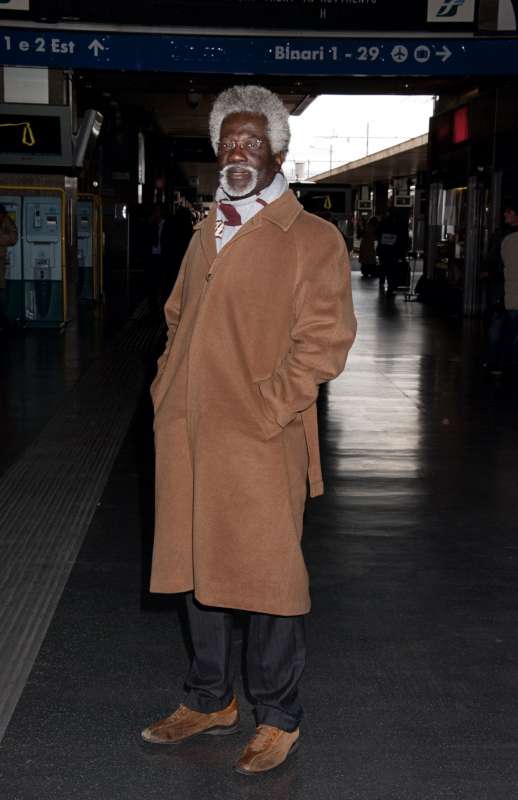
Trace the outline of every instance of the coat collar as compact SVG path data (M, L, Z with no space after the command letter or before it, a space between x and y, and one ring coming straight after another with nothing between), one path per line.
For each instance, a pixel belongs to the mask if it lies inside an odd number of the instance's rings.
M289 229L303 209L302 205L297 200L292 190L288 190L277 199L263 209L260 213L262 217L277 225L285 232Z
M292 190L288 190L249 220L236 235L236 239L248 231L261 224L263 220L267 220L281 228L286 233L303 210L302 205L298 202ZM216 204L214 204L205 220L195 226L194 230L199 230L203 249L208 261L212 263L217 255L214 233L216 218ZM235 240L231 239L228 246Z

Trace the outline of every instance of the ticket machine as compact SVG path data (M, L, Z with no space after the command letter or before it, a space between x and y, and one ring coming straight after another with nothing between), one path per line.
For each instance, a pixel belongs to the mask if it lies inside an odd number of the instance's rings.
M15 322L23 319L23 281L22 258L22 202L21 198L13 195L0 196L0 204L4 205L8 214L16 225L18 232L18 240L15 245L7 249L6 258L6 314L9 320Z
M23 227L24 235L23 258L23 275L24 285L23 298L26 323L32 326L54 326L66 323L66 296L63 264L62 237L63 222L61 200L59 196L34 196L26 195L23 201Z

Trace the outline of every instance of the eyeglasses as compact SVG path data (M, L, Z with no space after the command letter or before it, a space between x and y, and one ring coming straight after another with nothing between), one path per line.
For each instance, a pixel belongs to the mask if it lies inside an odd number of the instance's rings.
M224 140L217 143L219 151L226 153L234 151L238 148L242 150L246 149L250 152L256 152L260 150L264 142L264 140L257 138L250 138L239 142L235 140Z

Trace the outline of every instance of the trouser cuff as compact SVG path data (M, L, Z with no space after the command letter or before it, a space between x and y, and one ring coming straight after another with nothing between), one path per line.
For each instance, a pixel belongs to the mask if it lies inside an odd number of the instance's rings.
M190 709L202 713L212 713L224 710L229 705L233 698L233 691L231 690L221 698L208 695L201 694L191 690L186 695L183 704Z
M298 728L303 715L301 710L296 716L288 713L278 708L262 705L258 705L255 710L257 725L264 724L279 728L288 732L293 732Z

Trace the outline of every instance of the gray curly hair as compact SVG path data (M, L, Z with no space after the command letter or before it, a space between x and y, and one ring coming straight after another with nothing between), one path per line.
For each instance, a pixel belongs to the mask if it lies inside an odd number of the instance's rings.
M237 85L224 91L218 95L213 105L209 118L209 128L212 145L215 152L217 152L222 122L230 115L237 113L247 113L266 116L267 122L267 132L273 154L287 152L290 140L289 113L279 97L264 87L252 85L243 86Z

